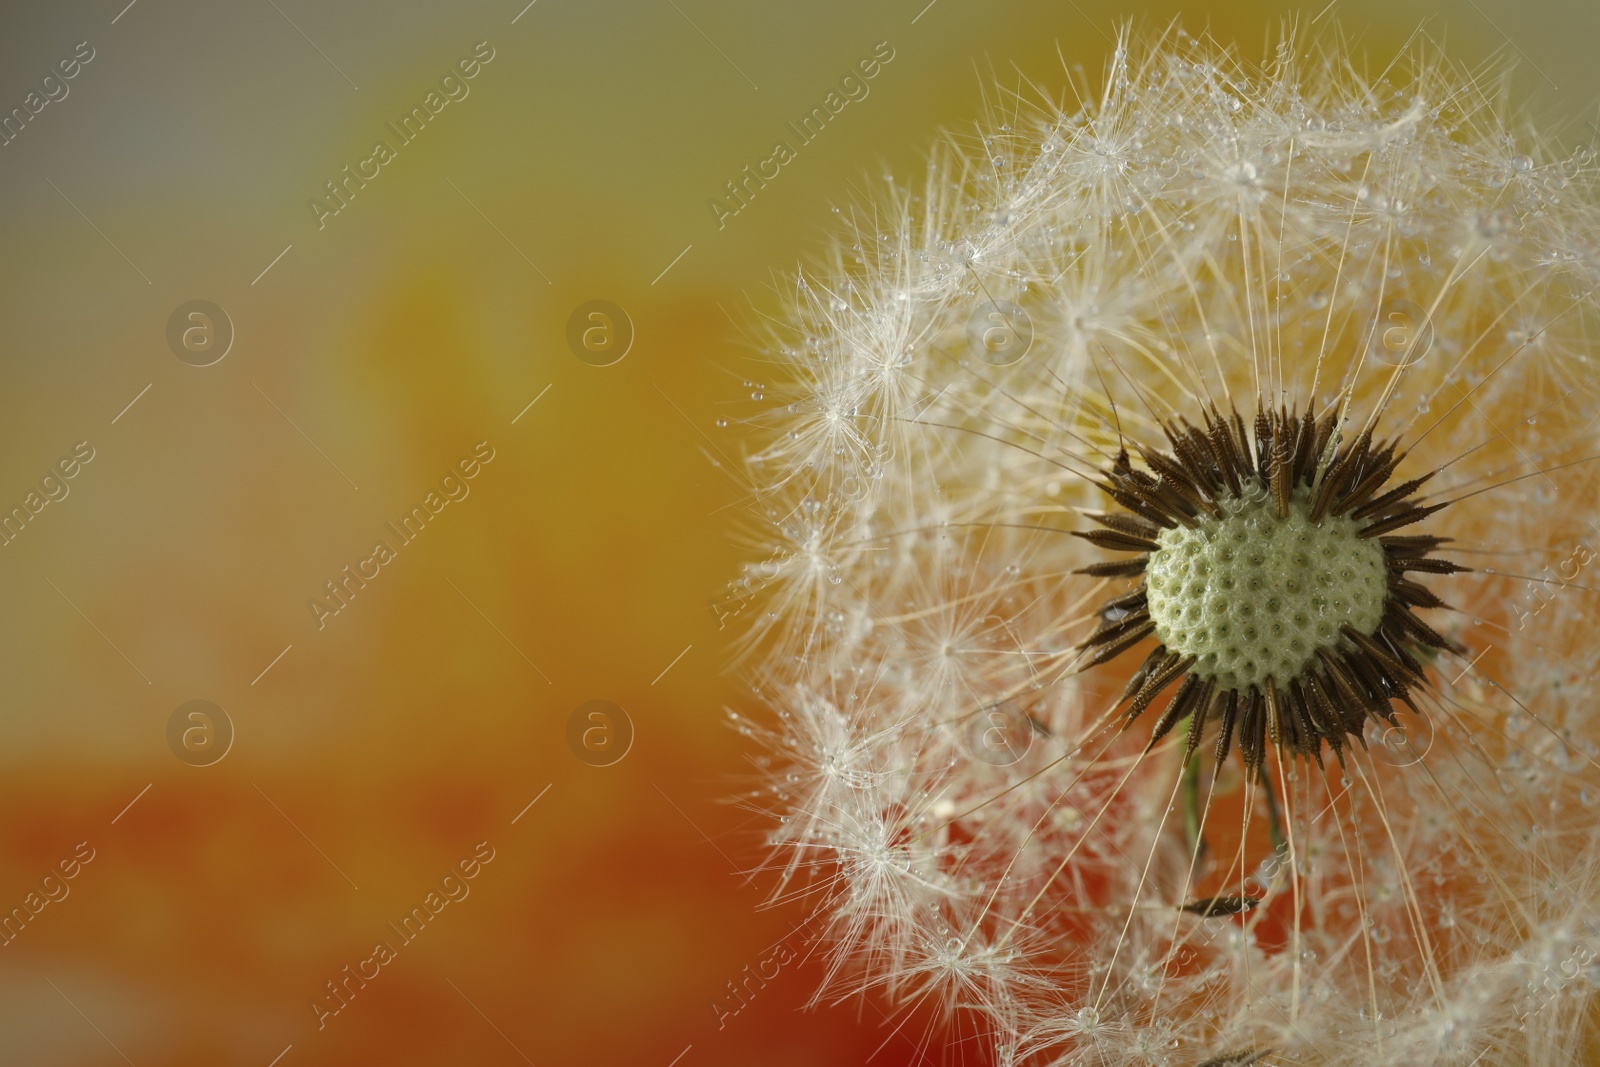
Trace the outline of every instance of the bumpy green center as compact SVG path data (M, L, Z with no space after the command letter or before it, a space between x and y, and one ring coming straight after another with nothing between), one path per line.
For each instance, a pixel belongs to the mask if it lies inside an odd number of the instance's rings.
M1308 490L1295 490L1286 519L1278 518L1270 495L1253 482L1243 496L1222 501L1223 518L1204 517L1195 528L1179 526L1161 531L1146 570L1148 606L1158 637L1169 650L1194 659L1193 673L1226 689L1260 688L1270 676L1280 691L1308 665L1320 647L1331 650L1343 643L1340 626L1347 624L1362 634L1372 635L1381 620L1387 589L1385 554L1377 540L1357 537L1361 525L1345 516L1325 516L1318 525L1309 520Z

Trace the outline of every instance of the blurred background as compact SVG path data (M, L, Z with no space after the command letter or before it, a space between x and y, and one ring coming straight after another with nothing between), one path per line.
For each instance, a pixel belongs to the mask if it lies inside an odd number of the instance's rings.
M821 975L804 953L806 904L766 909L761 823L730 802L754 770L723 709L760 714L731 661L728 591L752 517L735 473L767 374L744 325L773 307L772 279L819 249L841 205L890 174L913 178L939 130L969 130L995 80L1064 89L1063 61L1097 76L1121 18L1204 29L1257 57L1284 15L1276 4L1015 3L957 0L749 5L717 0L390 3L102 1L5 6L0 22L0 646L0 1064L808 1064L966 1062L980 1050L925 1048L920 1023L890 1028L872 1003L803 1010ZM1573 0L1341 1L1300 16L1338 21L1377 70L1420 24L1464 59L1515 58L1511 95L1569 141L1597 137L1599 8ZM868 58L877 72L817 138L802 147L787 129ZM733 215L725 187L781 139L798 153Z

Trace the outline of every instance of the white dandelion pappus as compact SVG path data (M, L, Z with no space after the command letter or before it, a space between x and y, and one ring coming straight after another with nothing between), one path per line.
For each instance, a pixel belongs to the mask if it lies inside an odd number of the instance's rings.
M747 468L767 520L748 582L762 601L746 639L765 716L740 716L772 777L747 800L781 820L772 836L779 899L806 898L825 920L830 969L819 999L865 995L955 1058L1025 1064L1555 1064L1592 1050L1589 1011L1600 977L1600 741L1595 706L1599 461L1600 212L1593 151L1563 152L1504 117L1497 88L1419 40L1370 77L1335 38L1286 37L1263 66L1176 30L1147 40L1123 34L1096 93L1074 83L1068 106L1019 89L970 140L936 150L920 189L857 208L827 261L796 276L768 345L783 374ZM1232 528L1247 556L1272 512L1332 555L1382 532L1389 601L1418 608L1406 637L1364 600L1359 634L1315 622L1333 596L1299 601L1325 646L1275 663L1283 686L1221 728L1241 737L1233 756L1217 757L1212 681L1251 677L1214 668L1203 689L1156 690L1131 722L1128 699L1162 666L1145 631L1094 666L1090 635L1142 621L1142 567L1072 536L1100 512L1125 553L1154 537L1156 525L1101 492L1123 461L1127 495L1205 542L1224 489L1227 448L1260 460L1260 505ZM1163 610L1237 619L1272 607L1302 576L1288 565L1251 594L1196 580ZM1326 487L1353 507L1399 493L1363 535L1333 530L1311 502ZM1229 445L1172 431L1242 413Z

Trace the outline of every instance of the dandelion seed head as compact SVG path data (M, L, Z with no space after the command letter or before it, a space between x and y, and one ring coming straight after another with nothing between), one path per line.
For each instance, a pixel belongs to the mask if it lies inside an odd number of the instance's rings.
M1557 1064L1582 1056L1600 971L1600 732L1591 680L1600 670L1600 463L1600 394L1592 346L1600 331L1600 172L1589 149L1566 151L1506 115L1498 90L1420 37L1391 62L1357 62L1337 37L1286 37L1260 65L1176 28L1150 39L1124 34L1095 87L1078 77L1063 97L1003 92L985 123L933 151L920 186L885 180L873 200L841 209L838 244L781 292L747 467L761 521L741 600L762 712L737 721L772 757L752 803L772 816L779 896L814 902L830 964L820 999L868 996L898 1019L932 1007L928 1043L962 1041L1002 1064Z

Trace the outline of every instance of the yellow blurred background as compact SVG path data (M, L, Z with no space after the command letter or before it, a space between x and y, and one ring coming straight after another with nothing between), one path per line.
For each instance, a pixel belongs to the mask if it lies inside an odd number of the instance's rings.
M1098 72L1120 18L1158 27L1175 14L1256 56L1284 15L1274 4L975 3L970 0L746 5L716 0L424 4L98 2L9 6L0 17L0 113L12 115L0 153L0 360L0 514L15 516L0 548L0 917L0 1064L817 1064L979 1061L981 1049L923 1049L919 1023L895 1031L870 1004L802 1011L821 974L805 953L804 905L764 909L762 823L728 801L752 779L749 742L728 728L724 707L758 714L714 607L740 562L740 535L755 523L735 472L768 373L742 325L773 307L772 280L820 247L838 205L873 193L887 172L914 179L938 130L970 130L995 79L1063 90L1062 61ZM1302 13L1337 20L1377 69L1420 23L1469 61L1505 52L1520 63L1511 91L1570 141L1595 138L1600 12L1575 0L1468 0L1447 4L1341 2ZM709 206L874 50L892 55L830 124L731 216ZM625 357L579 359L566 340L573 311L592 299L620 307L635 335ZM389 531L476 450L480 462L408 544ZM589 700L612 701L631 722L632 746L618 753L623 722L572 715ZM394 929L419 905L430 920L412 942ZM197 699L221 710L193 720L179 707ZM392 129L421 106L409 143ZM395 558L366 565L380 539Z

